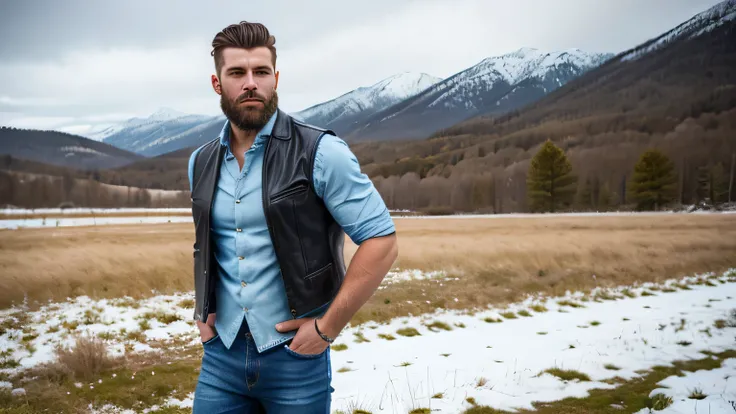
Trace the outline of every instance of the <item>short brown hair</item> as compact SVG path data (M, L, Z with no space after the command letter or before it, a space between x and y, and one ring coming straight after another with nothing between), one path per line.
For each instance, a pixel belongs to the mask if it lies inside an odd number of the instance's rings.
M268 47L272 55L272 63L275 69L276 63L276 57L275 38L263 24L241 21L240 23L230 25L218 33L213 39L212 44L213 49L211 53L215 60L215 65L218 77L223 64L222 49L228 47L246 48L244 49L259 47Z

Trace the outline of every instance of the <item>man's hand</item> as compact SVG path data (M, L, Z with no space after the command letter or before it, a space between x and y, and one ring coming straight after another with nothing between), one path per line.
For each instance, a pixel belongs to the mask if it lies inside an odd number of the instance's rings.
M206 323L202 323L201 321L197 320L196 322L200 332L201 341L203 343L213 338L217 333L215 329L216 313L212 313L208 315Z
M321 354L330 344L322 339L316 331L314 325L314 318L302 318L300 319L293 319L282 322L276 325L277 331L283 333L299 329L288 348L299 354L310 355ZM322 325L319 330L323 330Z

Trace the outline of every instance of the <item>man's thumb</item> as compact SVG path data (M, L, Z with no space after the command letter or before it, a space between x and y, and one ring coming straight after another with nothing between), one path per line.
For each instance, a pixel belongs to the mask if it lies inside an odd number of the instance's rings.
M294 330L299 328L304 321L305 320L293 319L295 320L290 320L279 323L275 326L277 331L280 332L286 332Z

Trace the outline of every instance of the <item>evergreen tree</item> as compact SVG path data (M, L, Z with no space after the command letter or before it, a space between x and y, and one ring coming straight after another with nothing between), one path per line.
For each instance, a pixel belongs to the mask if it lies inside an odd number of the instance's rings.
M635 166L630 187L630 192L634 201L636 201L638 210L657 210L666 204L675 200L677 196L677 180L674 170L674 165L668 157L658 150L652 149L643 153Z
M531 161L529 172L527 176L527 183L529 203L531 211L547 211L554 212L571 203L575 193L575 178L572 174L572 166L563 151L549 140L547 140Z

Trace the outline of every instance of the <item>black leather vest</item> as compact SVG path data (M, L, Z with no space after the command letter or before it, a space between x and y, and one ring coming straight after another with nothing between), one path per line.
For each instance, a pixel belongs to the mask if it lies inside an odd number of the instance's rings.
M343 253L344 233L314 190L312 177L314 160L317 146L322 136L334 132L301 123L279 109L274 127L266 145L263 163L262 188L263 207L271 239L280 268L291 313L295 319L325 304L334 298L344 278L346 270ZM207 315L216 311L215 288L218 273L211 236L211 210L221 165L226 149L217 138L204 145L197 155L193 166L192 211L195 228L194 259L195 319L206 321Z

